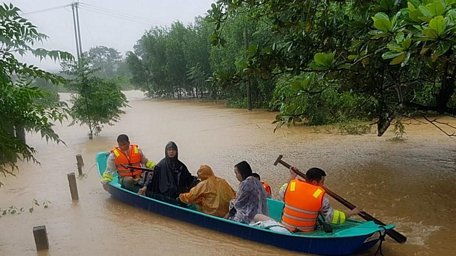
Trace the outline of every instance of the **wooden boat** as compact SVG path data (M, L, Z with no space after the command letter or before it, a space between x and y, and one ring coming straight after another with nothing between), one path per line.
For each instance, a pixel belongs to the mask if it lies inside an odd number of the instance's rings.
M134 206L169 217L239 237L250 240L286 249L306 253L326 255L349 255L369 249L379 242L384 237L386 230L394 228L394 225L381 226L376 224L372 221L365 221L347 220L345 224L334 226L332 233L326 233L320 229L313 232L282 234L274 232L270 230L233 221L213 216L203 213L191 208L186 208L137 194L121 188L116 176L109 184L108 192L115 198L121 201ZM276 220L280 220L282 214L283 202L268 198L269 216ZM96 157L98 172L101 177L106 167L108 152L99 152Z

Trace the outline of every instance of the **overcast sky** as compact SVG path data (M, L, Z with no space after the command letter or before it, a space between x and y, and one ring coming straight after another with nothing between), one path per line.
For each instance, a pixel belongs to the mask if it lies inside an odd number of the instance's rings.
M114 48L124 55L126 51L130 51L146 30L156 26L169 26L176 21L180 21L187 25L194 22L195 16L205 16L210 6L215 0L98 0L84 0L80 2L79 15L83 52L95 46L105 46ZM76 51L72 12L70 4L75 1L65 0L15 0L3 2L7 3L11 2L23 11L21 15L38 27L38 31L49 36L48 40L36 46L51 50L65 50L76 56ZM61 68L59 64L49 60L41 62L33 58L25 56L22 60L48 70L56 70Z

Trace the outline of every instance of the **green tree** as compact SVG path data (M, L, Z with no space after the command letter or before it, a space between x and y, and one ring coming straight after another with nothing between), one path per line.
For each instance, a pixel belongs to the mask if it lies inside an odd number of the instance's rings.
M32 83L32 85L42 90L43 95L44 96L38 99L37 99L41 104L49 106L55 106L60 104L64 104L66 103L62 102L59 101L60 97L58 93L60 85L56 85L44 79L40 78L36 78Z
M131 74L125 59L123 59L120 53L116 49L103 46L98 46L90 49L86 54L90 66L94 71L94 75L101 78L110 80L117 79L122 89L131 89L130 80L132 75Z
M134 87L131 82L132 77L132 73L130 71L126 58L124 58L120 63L117 70L117 74L121 88L123 89L121 90L129 90L134 89Z
M135 87L143 90L148 91L149 80L147 73L147 69L143 64L142 60L134 53L130 51L131 52L127 52L126 63L130 72L131 72L131 77L130 81Z
M454 115L454 94L455 84L454 55L455 43L454 39L455 27L454 22L455 0L418 0L400 1L392 0L370 1L351 0L339 1L334 0L318 1L236 1L218 0L212 7L210 14L215 26L215 32L212 36L212 41L221 44L225 41L223 31L234 17L245 15L250 19L261 21L269 25L271 37L257 44L253 51L248 51L243 67L251 73L263 76L269 75L276 84L272 106L282 112L276 117L279 124L298 122L317 123L328 123L354 119L377 119L378 136L382 135L397 116L415 114L418 109ZM225 79L234 78L228 75ZM255 34L262 30L256 29Z
M186 92L190 91L189 85L186 74L187 70L187 60L184 54L184 40L186 36L189 31L181 22L176 22L172 24L171 28L168 33L166 39L166 51L165 51L167 60L166 69L169 81L169 84L172 89L172 96L174 96L176 93L178 98L181 98Z
M171 84L170 76L168 67L168 63L166 50L167 30L163 28L156 27L145 33L133 48L136 51L128 53L127 60L128 63L133 76L132 82L136 84L141 89L147 92L148 96L165 96L172 97L175 85Z
M186 61L187 79L190 83L189 89L194 97L204 97L208 94L215 96L211 89L210 84L207 80L208 80L212 72L210 65L210 50L211 46L209 41L210 29L207 22L202 17L197 17L195 20L195 24L187 27L188 31L185 36L185 44L183 44L183 50Z
M94 135L98 135L105 124L112 125L119 120L120 115L124 113L122 107L128 106L126 96L121 92L120 87L114 80L103 79L95 75L94 71L89 63L90 59L85 58L84 54L77 64L67 63L63 63L64 72L73 77L67 85L70 90L74 93L71 100L73 104L69 112L73 118L72 125L78 123L87 125L89 129L89 138L92 139Z
M212 72L210 68L209 59L210 45L208 39L209 29L204 26L204 20L200 18L196 20L196 24L185 27L181 22L174 22L170 28L153 28L145 33L138 41L134 48L134 52L129 52L126 59L132 74L132 82L138 87L146 91L149 96L167 97L170 98L186 96L191 96L196 97L203 94L210 89L209 83L206 82Z
M90 62L91 68L96 69L95 74L101 78L113 79L114 77L118 76L118 71L119 67L122 62L122 57L120 53L116 50L112 48L109 48L105 46L98 46L90 49L86 55Z
M31 85L34 79L43 79L57 85L64 82L63 78L17 60L18 55L30 54L40 58L50 58L54 60L72 60L71 54L60 51L50 51L40 48L33 48L35 43L47 39L46 35L39 33L34 25L19 15L20 9L10 4L1 4L0 9L0 117L2 121L0 125L0 173L5 174L10 174L14 175L15 163L18 158L38 162L34 156L35 150L25 142L24 131L40 133L43 138L56 142L62 142L52 127L54 121L62 121L65 117L65 111L60 104L50 106L41 100L44 96L43 90Z
M400 112L402 108L409 109L415 109L436 112L440 114L456 114L454 95L456 87L456 0L431 0L423 1L415 0L408 2L406 7L391 15L381 12L376 13L372 18L374 30L370 31L373 40L380 41L380 48L383 59L400 71L393 85L397 92L397 103L405 105L396 107ZM423 81L416 82L417 77Z

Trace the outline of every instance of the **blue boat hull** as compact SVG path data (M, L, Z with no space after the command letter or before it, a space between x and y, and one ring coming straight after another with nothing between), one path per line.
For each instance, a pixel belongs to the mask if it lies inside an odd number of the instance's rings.
M123 202L142 209L176 219L198 225L203 227L222 232L246 239L286 249L300 252L324 255L347 255L366 250L374 246L379 240L380 232L385 232L383 228L371 222L360 223L360 225L366 225L366 234L356 235L341 236L337 233L330 235L326 235L322 237L309 235L285 234L276 233L269 230L251 226L209 215L190 209L178 206L147 197L141 196L121 188L115 184L110 184L108 191L115 198ZM97 153L97 162L100 174L105 170L107 152ZM392 226L388 226L385 228L392 228ZM373 225L377 228L372 229Z

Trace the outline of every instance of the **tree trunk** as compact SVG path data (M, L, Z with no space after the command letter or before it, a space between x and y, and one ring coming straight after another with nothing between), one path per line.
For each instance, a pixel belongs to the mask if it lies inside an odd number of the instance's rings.
M24 144L26 144L26 140L25 129L23 125L16 125L15 128L15 134L17 138L21 140Z
M439 91L437 95L436 96L436 110L439 114L443 114L447 112L451 112L447 105L450 100L455 92L455 85L456 65L451 71L449 66L449 62L448 61L445 63L443 75L441 81L441 86ZM449 113L453 115L456 113Z

